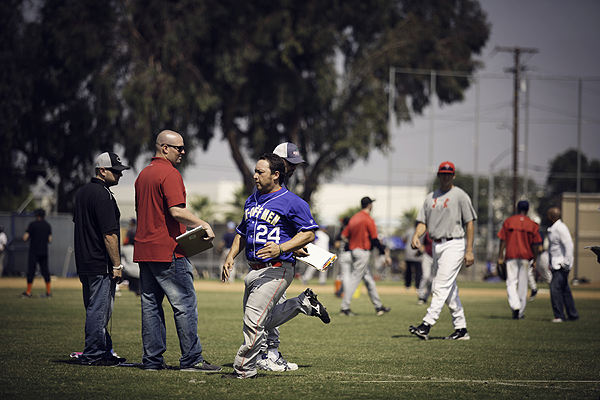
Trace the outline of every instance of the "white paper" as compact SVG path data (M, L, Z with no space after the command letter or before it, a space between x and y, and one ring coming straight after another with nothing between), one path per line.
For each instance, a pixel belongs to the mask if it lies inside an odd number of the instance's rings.
M306 246L309 256L305 257L297 257L296 260L303 262L308 265L320 271L324 271L337 259L337 255L333 253L327 251L311 243Z

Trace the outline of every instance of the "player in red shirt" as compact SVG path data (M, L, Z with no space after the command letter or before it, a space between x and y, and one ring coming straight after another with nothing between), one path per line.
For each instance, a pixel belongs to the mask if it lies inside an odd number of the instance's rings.
M508 300L510 306L513 311L513 319L522 319L527 302L527 286L528 270L531 263L534 269L542 242L538 224L527 217L529 203L524 200L517 203L517 214L507 218L497 236L501 239L498 257L498 264L503 264L506 259L507 278L506 280Z
M343 281L344 293L340 313L341 315L352 316L356 315L350 309L350 305L353 295L361 280L363 280L375 309L377 315L382 315L390 311L390 307L385 307L381 302L369 266L370 252L373 246L377 247L381 253L385 255L384 265L391 265L391 260L389 254L389 250L379 242L377 229L374 220L370 215L373 200L368 197L361 198L361 210L353 216L341 234L343 239L348 242L348 247L351 252L352 258L352 271L347 283Z

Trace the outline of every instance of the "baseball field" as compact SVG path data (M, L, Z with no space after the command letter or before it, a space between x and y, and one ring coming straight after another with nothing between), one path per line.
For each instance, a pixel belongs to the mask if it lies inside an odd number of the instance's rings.
M383 303L392 308L390 313L377 317L365 292L351 303L356 317L338 316L340 300L333 296L333 282L323 287L315 283L311 286L331 315L331 324L325 325L317 318L300 315L281 327L281 350L288 360L299 364L299 370L288 372L260 372L257 380L221 380L221 373L181 372L176 369L148 372L136 367L83 367L69 357L70 353L83 350L85 314L78 278L53 280L53 299L37 298L44 290L43 279L36 279L32 298L21 299L25 278L1 278L0 283L0 399L345 399L598 399L600 395L600 285L583 285L572 288L581 319L575 322L551 323L552 315L547 284L540 285L540 293L534 301L528 303L523 320L512 320L503 283L459 282L460 294L465 310L471 341L442 340L453 331L447 307L430 333L430 340L422 341L409 333L408 326L420 323L427 306L418 306L416 292L406 290L399 282L379 282L378 286ZM199 332L207 362L223 366L223 372L231 372L234 355L241 343L243 281L225 285L216 281L196 280L199 308ZM142 353L140 300L136 295L125 288L116 300L113 318L109 325L116 353L133 364L141 362ZM168 364L177 367L180 352L170 307L165 299L168 348L164 358ZM289 298L297 295L306 288L296 280L288 290Z

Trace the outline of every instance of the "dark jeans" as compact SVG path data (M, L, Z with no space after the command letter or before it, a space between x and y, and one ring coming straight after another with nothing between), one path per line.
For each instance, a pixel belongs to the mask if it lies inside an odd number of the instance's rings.
M412 272L414 269L415 279L415 288L419 288L420 283L422 274L421 262L417 261L406 261L405 280L405 285L408 289L411 285L412 277Z
M116 283L110 274L103 274L101 275L78 275L82 284L84 305L86 309L85 338L85 347L80 359L82 364L86 364L103 359L108 359L112 358L112 341L111 336L106 328L113 312Z
M31 283L33 282L36 270L36 265L39 264L41 273L43 276L46 282L50 282L50 277L48 265L48 255L37 255L33 253L29 253L28 264L27 279L27 283Z
M579 318L568 282L568 276L570 271L562 268L558 270L552 270L552 279L550 285L551 300L554 316L556 318L566 320L564 310L565 308L568 318L572 320Z

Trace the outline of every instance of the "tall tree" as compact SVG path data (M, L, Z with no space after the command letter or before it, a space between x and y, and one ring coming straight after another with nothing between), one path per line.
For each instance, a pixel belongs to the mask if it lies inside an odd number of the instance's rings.
M0 3L0 66L0 99L2 105L0 109L0 132L6 151L0 152L0 210L15 210L27 196L27 183L25 175L24 160L14 151L20 144L19 122L31 91L31 85L26 72L26 66L33 64L24 29L23 0L8 0Z
M569 192L573 193L577 191L577 163L578 153L576 149L570 149L556 156L549 164L549 172L546 182L546 195L540 202L538 213L544 217L550 206L560 206L559 202L563 192ZM581 154L581 185L580 189L582 193L596 193L600 192L600 160L588 160L584 154Z
M280 142L291 141L297 144L308 162L299 173L301 194L308 201L320 182L331 178L360 159L367 159L372 149L386 150L388 145L387 114L388 68L392 66L473 72L479 65L473 58L483 47L489 35L489 26L478 3L473 0L350 0L345 2L314 0L275 2L265 0L241 1L186 0L174 2L140 0L131 2L125 26L129 36L129 76L123 91L129 110L123 125L128 132L136 132L127 144L128 157L135 157L142 151L137 144L148 143L160 128L170 126L187 134L205 148L216 133L229 143L231 154L242 175L247 192L254 186L250 160L270 151ZM402 75L397 81L399 117L408 120L410 111L420 113L430 100L429 77ZM465 77L438 76L436 83L436 93L442 104L460 100L470 81Z
M60 179L57 185L58 201L58 211L66 212L71 210L75 191L88 180L93 172L93 157L102 151L109 151L122 140L115 128L118 124L119 105L115 90L119 78L111 68L109 61L118 51L115 40L117 13L115 2L100 0L45 0L31 22L27 23L22 18L16 22L16 28L18 44L11 66L16 65L19 70L16 81L21 92L14 94L15 103L13 115L8 118L2 115L2 122L9 121L11 125L2 127L8 138L18 138L13 141L9 164L17 173L18 183L21 188L27 183L35 182L38 176L45 176L52 170L56 170ZM4 37L0 42L5 43Z

